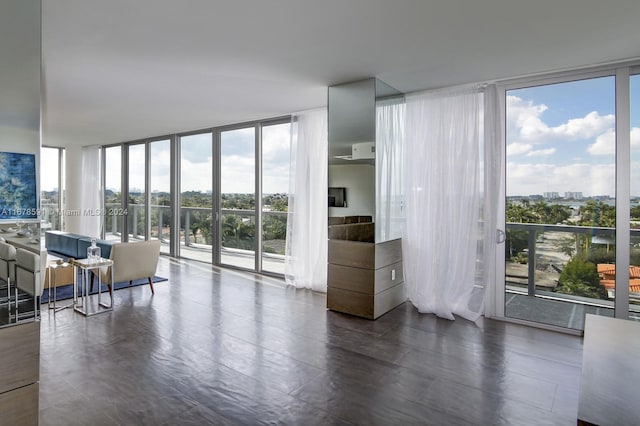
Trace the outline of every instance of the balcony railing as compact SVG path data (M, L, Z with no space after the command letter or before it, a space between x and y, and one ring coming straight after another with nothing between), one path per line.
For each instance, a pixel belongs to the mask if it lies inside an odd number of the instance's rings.
M526 223L506 223L507 232L514 231L525 231L527 234L527 295L532 296L543 294L548 296L550 292L542 292L536 289L536 277L537 263L539 259L538 246L538 240L541 235L546 232L563 233L572 235L576 243L575 249L577 253L584 248L578 242L577 235L584 236L584 241L588 241L592 245L596 239L600 238L600 241L608 241L610 245L615 245L615 228L599 227L588 227L565 225L533 224ZM568 297L577 303L589 304L595 306L612 307L612 303L608 301L579 297ZM640 242L640 229L631 229L631 235L632 241ZM563 295L562 299L567 299Z
M212 234L210 229L199 229L195 236L192 232L192 225L196 221L208 216L209 220L212 214L212 209L204 207L180 207L181 215L180 240L181 246L212 252ZM165 224L165 219L171 216L170 206L156 205L150 205L152 216L158 216L153 218L154 225L152 229L153 237L158 239L167 244L170 238L168 229L169 223ZM144 228L139 226L139 222L143 222L145 211L145 205L139 204L129 204L128 209L129 231L131 238L144 238ZM225 233L225 217L234 216L238 218L238 223L249 225L255 230L255 211L239 209L221 209L222 232ZM245 235L235 235L233 239L227 235L230 241L226 241L223 235L223 249L230 248L247 252L253 252L254 244L254 234ZM275 211L262 211L263 223L267 223L270 218L276 218L286 230L287 212ZM121 236L120 222L116 216L109 216L106 221L109 235ZM265 253L264 255L283 260L284 251L276 249L276 252ZM120 206L119 204L109 203L105 207L108 212Z

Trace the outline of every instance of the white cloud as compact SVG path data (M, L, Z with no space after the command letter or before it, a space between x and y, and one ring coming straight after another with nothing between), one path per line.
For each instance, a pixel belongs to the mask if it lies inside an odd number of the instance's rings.
M508 170L507 179L507 195L520 195L541 194L545 192L556 192L563 193L567 191L581 191L586 196L609 194L615 194L615 168L613 164L602 164L580 163L559 166L554 164L521 164L509 162L507 166Z
M531 151L533 147L531 144L516 143L512 143L508 145L506 150L507 156L518 155L525 154Z
M157 141L159 142L154 142L150 145L151 153L151 161L150 165L151 171L151 175L150 190L153 192L170 192L170 146L169 141Z
M615 116L612 114L601 116L598 112L594 111L589 113L583 118L579 118L571 119L565 124L550 128L551 133L562 138L562 139L569 138L572 140L581 139L588 139L608 131L612 128L615 122Z
M631 196L640 196L640 162L636 161L637 162L631 162L631 185L630 192Z
M205 192L212 191L212 156L207 156L205 161L198 160L197 163L183 157L181 160L181 191L196 191Z
M615 131L611 128L610 130L596 138L596 142L588 147L587 151L592 155L611 155L615 154ZM636 127L631 129L630 137L631 145L631 150L640 150L640 128Z
M635 127L631 129L630 140L631 149L634 150L640 150L640 128L636 127Z
M290 145L290 123L278 124L280 125L265 126L262 133L263 145L262 157L263 159L263 185L262 189L264 193L284 193L288 192L289 186L289 167Z
M613 114L601 115L595 110L582 117L570 119L566 122L554 127L548 126L542 119L542 114L549 108L543 104L535 104L531 101L524 100L516 96L507 96L507 133L510 137L509 143L532 144L540 144L561 141L570 141L595 138L613 129L615 118Z
M103 150L103 155L105 155L106 170L108 171L105 176L105 188L113 190L118 192L122 190L121 185L121 146L113 146L115 147L110 147Z
M221 169L221 193L253 193L255 189L255 179L254 172L255 166L254 159L241 155L223 155L221 159L222 168Z
M58 148L52 148L42 147L40 154L40 191L52 191L58 188L58 175L59 171L58 166Z
M587 148L587 152L592 155L611 155L615 154L615 133L612 128L605 133L597 137L595 142Z
M556 151L556 149L554 148L547 148L549 149L535 150L531 151L526 154L529 157L540 157L553 155Z
M525 139L532 140L531 136L542 131L548 127L540 118L543 112L547 110L547 106L542 104L536 105L531 101L527 101L515 96L507 96L506 104L507 118L507 134L512 135L517 139Z

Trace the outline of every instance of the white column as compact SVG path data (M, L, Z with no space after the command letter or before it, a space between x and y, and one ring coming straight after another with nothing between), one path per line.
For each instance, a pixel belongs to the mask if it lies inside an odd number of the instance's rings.
M65 169L66 179L64 219L64 230L70 232L77 233L81 233L81 223L80 216L82 212L82 146L68 145L66 148Z

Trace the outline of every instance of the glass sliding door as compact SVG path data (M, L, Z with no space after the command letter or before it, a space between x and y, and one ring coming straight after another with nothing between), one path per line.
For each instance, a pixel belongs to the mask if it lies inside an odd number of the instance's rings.
M164 140L154 141L149 143L150 159L149 167L150 171L149 192L150 207L149 205L150 225L150 239L159 239L161 242L161 253L170 253L171 223L171 187L170 183L171 153L171 140Z
M585 313L613 316L615 299L616 197L615 79L611 76L506 90L506 223L507 238L505 248L505 316L512 318L577 330L583 329Z
M128 202L127 211L128 241L131 242L141 241L146 239L146 158L146 144L136 144L128 146Z
M180 136L180 248L180 256L187 258L208 262L212 262L212 225L213 221L212 174L212 132Z
M252 270L256 268L255 252L256 248L256 189L255 171L256 167L255 153L256 141L256 127L251 127L220 131L220 151L221 155L220 168L220 259L222 264L229 265Z
M630 156L630 258L629 281L629 318L640 322L640 74L634 74L630 78Z
M290 122L262 126L262 248L262 271L284 274L284 260L287 224L287 212L288 202L290 157L290 138L291 126Z
M105 211L104 220L104 229L105 239L119 241L122 239L123 219L124 216L118 213L123 211L122 186L122 147L119 145L103 148L104 158L104 173L105 177L104 204Z

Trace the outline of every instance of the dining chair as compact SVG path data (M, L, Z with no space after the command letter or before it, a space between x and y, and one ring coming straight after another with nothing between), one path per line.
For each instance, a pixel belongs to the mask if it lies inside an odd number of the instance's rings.
M15 281L16 311L16 318L19 318L18 305L18 291L20 290L32 296L34 300L34 314L37 319L39 316L39 304L43 289L42 283L40 279L40 256L27 250L19 248L16 250Z
M5 242L0 242L0 280L6 282L7 295L6 298L0 298L0 304L4 304L6 303L10 311L10 305L11 295L10 291L11 287L11 283L15 281L15 273L16 251L15 247Z

